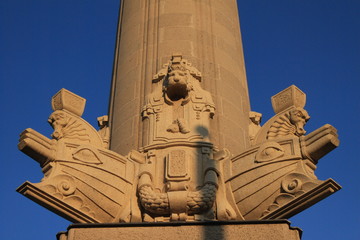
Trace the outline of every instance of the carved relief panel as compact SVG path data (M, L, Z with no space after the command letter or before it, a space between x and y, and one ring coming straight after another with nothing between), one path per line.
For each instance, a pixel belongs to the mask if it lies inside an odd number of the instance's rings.
M142 117L149 120L143 122L148 125L149 132L148 135L148 143L145 149L149 149L155 146L177 142L189 145L192 142L200 142L209 143L209 134L210 120L213 116L215 111L215 107L210 93L202 89L200 85L201 77L201 73L179 55L174 55L171 61L161 70L154 77L153 82L158 84L155 89L147 98L146 104L143 108Z
M218 189L223 192L222 186L219 187L219 177L220 173L218 161L213 159L213 148L209 138L210 121L214 114L215 108L210 93L200 87L201 73L180 55L173 55L172 59L154 77L153 82L158 85L148 97L142 113L144 124L148 124L148 144L141 149L147 154L146 163L140 166L138 190L140 201L145 213L144 221L163 221L216 219L215 203ZM218 205L226 205L226 200L224 200Z

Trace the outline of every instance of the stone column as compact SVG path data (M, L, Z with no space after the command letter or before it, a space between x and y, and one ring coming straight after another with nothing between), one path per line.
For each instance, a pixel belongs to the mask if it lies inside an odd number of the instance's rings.
M52 99L53 112L48 119L54 131L49 138L30 128L23 131L20 136L18 148L39 163L45 176L40 183L25 182L18 188L19 192L73 222L86 223L128 223L123 225L93 225L86 230L76 229L60 235L58 239L87 239L108 233L106 240L129 234L138 239L128 227L130 223L142 223L138 227L145 237L159 232L161 236L181 236L185 239L192 233L194 239L236 239L240 236L251 236L256 232L268 239L288 239L285 224L268 227L264 220L289 218L342 188L332 179L318 180L314 174L318 160L339 145L337 130L328 123L307 135L304 126L310 117L305 109L306 95L294 85L271 97L275 115L260 127L261 113L250 112L239 28L236 0L123 0L119 23L110 106L110 151L108 145L107 115L99 118L100 131L94 128L81 117L85 106L85 99L65 89L60 90ZM242 230L228 220L241 220ZM157 222L170 223L165 231ZM250 226L255 220L261 220L257 226ZM295 232L292 239L299 239L299 234ZM277 228L280 233L270 236ZM107 226L114 229L108 231Z
M240 152L249 146L248 134L249 116L249 102L238 15L236 0L202 0L123 0L121 6L118 29L109 111L111 131L111 142L110 149L121 154L126 154L133 149L138 149L144 146L147 132L142 123L140 113L146 97L153 89L152 78L171 57L173 53L179 53L201 71L203 76L202 87L212 95L216 107L215 118L211 121L210 138L213 144L219 148L225 147L235 154Z

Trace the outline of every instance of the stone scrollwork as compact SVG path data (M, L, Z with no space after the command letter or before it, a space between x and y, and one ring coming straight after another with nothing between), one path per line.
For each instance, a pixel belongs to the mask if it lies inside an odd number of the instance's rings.
M66 204L75 207L86 214L90 218L96 218L95 214L85 202L83 197L77 191L76 182L74 178L68 175L61 174L55 176L51 178L51 181L47 180L42 183L42 190L46 191L51 195L60 200Z
M281 191L285 193L291 194L295 196L302 194L306 192L311 189L319 183L320 181L316 179L312 179L305 175L300 173L292 173L286 176L285 176L281 183Z
M265 216L271 212L285 205L296 198L315 188L320 185L322 181L316 179L312 179L305 175L300 173L291 173L283 178L281 185L280 193L275 199L274 203L271 204L265 212L264 210L263 216Z
M59 181L58 179L56 185L59 192L65 196L68 196L74 194L76 187L74 179L72 177L65 175L62 176L61 175ZM59 176L56 177L59 178Z

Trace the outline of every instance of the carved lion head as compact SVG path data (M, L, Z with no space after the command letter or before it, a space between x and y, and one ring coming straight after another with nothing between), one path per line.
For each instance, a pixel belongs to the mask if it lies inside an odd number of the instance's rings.
M164 83L164 91L170 100L175 101L187 98L189 92L192 88L191 82L190 80L191 76L189 75L187 70L180 67L175 67L177 68L170 68L166 79Z
M64 112L60 110L57 110L50 115L48 119L49 124L53 127L54 131L51 136L55 139L59 139L63 137L63 129L68 123L69 118L67 114Z
M290 122L296 127L296 130L295 135L300 136L304 135L306 132L304 129L304 127L306 123L310 118L310 117L306 110L305 110L301 108L295 108L289 112L290 116L289 117Z

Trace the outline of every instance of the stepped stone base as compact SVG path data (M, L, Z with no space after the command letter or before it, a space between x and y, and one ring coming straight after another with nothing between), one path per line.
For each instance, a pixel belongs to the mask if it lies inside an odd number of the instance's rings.
M125 224L74 224L69 226L67 232L62 232L57 235L57 240L101 240L124 239L128 240L141 239L158 239L195 240L222 240L270 240L274 239L279 240L297 240L301 239L302 231L298 228L291 227L289 222L285 220L272 220L270 221L243 221L221 222L187 223L147 223Z

